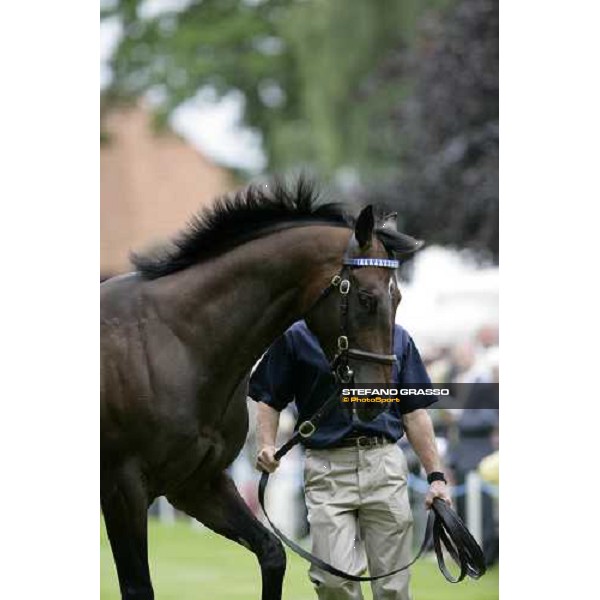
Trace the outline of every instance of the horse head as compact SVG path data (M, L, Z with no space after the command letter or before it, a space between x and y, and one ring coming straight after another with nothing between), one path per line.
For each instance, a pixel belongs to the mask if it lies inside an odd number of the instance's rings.
M422 247L423 242L397 231L395 214L377 217L372 205L363 208L354 224L354 228L343 258L343 265L339 274L333 278L330 288L338 293L326 293L306 317L307 324L317 337L339 381L343 383L351 383L361 386L377 384L389 385L393 382L394 356L394 329L396 312L401 299L396 273L396 268L401 260L409 256Z

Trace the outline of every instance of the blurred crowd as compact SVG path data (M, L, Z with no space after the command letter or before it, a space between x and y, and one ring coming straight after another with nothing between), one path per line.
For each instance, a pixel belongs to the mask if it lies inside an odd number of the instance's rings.
M422 357L432 381L436 383L460 383L497 381L499 364L498 329L496 325L489 325L480 328L473 336L453 344L431 345L421 349Z

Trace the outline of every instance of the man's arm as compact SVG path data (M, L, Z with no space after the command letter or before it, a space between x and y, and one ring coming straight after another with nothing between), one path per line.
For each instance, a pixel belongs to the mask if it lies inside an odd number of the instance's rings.
M429 474L435 471L442 471L442 465L437 448L433 425L430 417L425 409L417 409L403 415L403 422L407 437L425 470ZM445 501L451 505L452 503L447 484L442 481L434 481L430 485L425 501L427 508L430 508L434 498L438 497Z
M280 463L272 458L276 450L275 445L280 413L294 397L295 380L294 373L294 356L289 335L287 331L271 345L256 367L251 376L249 386L249 397L257 402L256 418L257 422L257 469L273 473Z
M257 457L257 469L271 473L275 471L279 465L279 461L276 461L273 456L276 451L276 438L280 416L280 412L263 402L259 402L257 410L257 443L259 451Z

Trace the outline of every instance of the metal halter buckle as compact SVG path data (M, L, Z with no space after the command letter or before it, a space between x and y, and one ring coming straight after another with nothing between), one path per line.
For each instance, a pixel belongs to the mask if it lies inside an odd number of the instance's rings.
M349 383L352 381L354 374L353 370L347 365L340 365L337 369L337 375L340 382L345 383Z
M331 285L335 287L336 287L340 284L341 280L341 276L340 275L336 275L332 278L331 283Z
M338 337L338 348L341 352L342 351L348 350L349 346L349 344L348 337L344 335Z
M308 420L301 423L298 429L298 432L302 438L307 438L313 435L316 430L315 424Z
M370 448L379 445L379 439L375 437L371 438L363 435L356 438L357 447L362 448Z
M341 281L340 286L340 292L342 295L346 295L349 293L350 287L350 281L347 279L345 279Z

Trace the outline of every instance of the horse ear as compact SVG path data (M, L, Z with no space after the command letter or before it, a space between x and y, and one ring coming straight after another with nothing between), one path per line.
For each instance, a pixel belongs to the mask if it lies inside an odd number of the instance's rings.
M368 246L373 234L374 224L374 217L372 205L367 205L361 212L355 224L355 237L361 249Z

